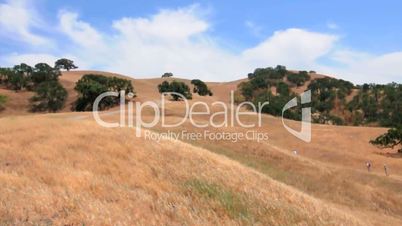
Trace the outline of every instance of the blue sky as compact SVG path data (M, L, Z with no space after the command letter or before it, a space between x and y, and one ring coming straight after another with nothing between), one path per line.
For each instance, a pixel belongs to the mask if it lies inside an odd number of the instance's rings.
M113 71L136 77L149 77L158 76L168 70L181 77L196 78L212 81L227 81L241 78L257 67L266 67L282 64L291 69L314 70L358 83L367 82L402 82L402 15L400 11L402 5L401 1L328 1L296 0L280 1L131 1L126 0L104 1L90 1L10 0L0 2L0 65L8 66L22 62L34 64L40 61L51 62L60 57L70 57L83 69L93 69Z

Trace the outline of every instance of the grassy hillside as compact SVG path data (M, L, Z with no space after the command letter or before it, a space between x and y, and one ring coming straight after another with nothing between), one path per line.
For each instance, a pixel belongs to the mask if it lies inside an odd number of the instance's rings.
M133 130L125 129L107 129L99 127L90 120L77 120L66 114L49 116L33 116L6 118L0 119L2 127L0 134L0 193L0 225L28 224L33 225L51 224L90 225L119 223L124 225L161 224L231 225L235 224L286 225L365 225L364 221L360 220L337 208L302 193L290 187L277 182L262 174L224 157L179 141L164 140L160 143L145 140L134 136Z
M29 91L16 92L0 89L0 94L13 95L20 101L6 103L8 107L0 116L0 183L5 186L0 187L0 224L83 224L90 225L103 223L144 224L199 224L322 225L402 225L401 193L402 181L401 155L380 150L367 142L385 132L385 128L338 126L314 124L312 130L312 142L307 144L290 135L283 127L281 119L268 115L263 116L263 127L251 129L269 134L269 140L264 142L246 141L241 142L200 140L196 141L186 140L178 141L164 140L160 143L136 137L133 129L107 129L99 127L93 120L89 112L71 112L67 105L60 114L31 114L27 112ZM216 100L229 101L229 91L236 89L243 80L225 83L207 83L214 93L213 97L193 95L190 104L202 99L209 105ZM160 98L156 86L165 79L132 79L137 95L136 101L156 100ZM74 90L75 83L83 74L94 73L117 76L110 73L86 71L64 72L59 80L69 93L68 103L72 103L77 95ZM166 108L168 124L177 121L183 114L184 106L182 102L168 102ZM204 129L216 132L246 132L247 130L236 125L232 127ZM182 127L171 129L175 131L201 132L204 130L195 128L187 120ZM112 108L101 117L108 121L115 121L119 118ZM300 126L298 122L285 120L286 124L297 130ZM370 173L365 168L366 161L372 161L373 167ZM246 116L242 119L250 123L256 121L255 116ZM152 129L154 133L167 132L158 125ZM151 120L152 112L145 111L143 120ZM207 116L200 116L194 119L200 123L208 120ZM383 164L388 166L390 176L384 176ZM310 82L323 77L312 75ZM213 112L223 110L212 107ZM189 84L190 80L178 79ZM11 114L26 114L18 117ZM292 154L297 149L297 155Z

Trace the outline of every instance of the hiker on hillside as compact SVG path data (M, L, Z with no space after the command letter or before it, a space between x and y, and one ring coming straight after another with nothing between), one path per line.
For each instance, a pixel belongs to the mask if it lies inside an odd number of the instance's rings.
M387 166L388 165L384 164L384 171L386 176L388 176L388 171Z
M371 169L371 162L367 161L366 164L366 166L369 173Z

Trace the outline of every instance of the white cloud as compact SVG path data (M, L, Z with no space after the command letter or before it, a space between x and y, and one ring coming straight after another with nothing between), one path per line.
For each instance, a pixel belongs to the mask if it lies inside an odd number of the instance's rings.
M70 38L77 44L84 47L89 48L99 48L104 46L102 35L88 23L78 20L78 14L73 12L65 11L59 11L60 30Z
M107 70L137 77L149 77L158 76L167 71L172 72L178 76L189 78L198 78L209 81L228 81L243 78L257 67L266 67L281 64L291 69L315 70L339 76L338 77L360 83L365 82L389 82L394 81L401 82L402 76L402 52L391 53L380 55L376 55L339 47L339 35L314 32L303 29L293 28L277 31L260 43L237 53L231 52L220 45L210 31L212 24L202 16L205 12L198 5L172 10L162 10L155 14L148 17L127 17L116 20L112 23L113 33L103 33L87 22L80 19L78 14L70 11L59 11L59 30L72 40L71 44L60 45L59 51L76 61L80 68L89 69ZM9 64L24 62L34 64L40 61L53 63L55 59L60 57L50 51L42 54L34 53L16 53L3 57L0 61ZM22 20L21 24L28 30L32 23ZM249 22L247 26L251 28L256 24Z
M197 17L198 6L194 5L186 8L180 8L176 10L163 10L149 18L123 18L113 23L113 27L118 30L122 34L128 36L134 36L140 39L152 39L150 40L159 39L156 41L184 41L193 35L196 35L206 31L208 28L208 23Z
M402 52L396 52L379 55L373 55L368 53L349 50L343 51L335 52L332 59L343 64L341 67L322 67L321 71L331 73L356 83L368 83L372 82L377 83L402 82Z
M248 64L253 64L262 68L265 65L270 65L272 66L278 64L285 65L290 68L297 69L309 68L313 67L319 58L329 53L338 39L338 37L333 35L318 33L294 28L275 32L272 37L267 39L255 47L245 50L243 55Z
M33 33L31 30L32 27L39 27L41 24L41 22L35 11L31 9L27 2L23 0L10 0L5 3L0 4L0 27L1 31L0 35L6 35L8 38L16 40L25 42L32 45L40 45L49 44L49 40L46 38L39 35Z
M123 18L112 23L118 33L97 38L93 42L84 37L100 37L99 33L87 23L78 20L77 14L65 11L60 17L61 23L66 27L72 27L71 24L79 24L83 28L75 32L70 29L64 29L75 42L81 43L81 47L73 54L90 65L102 65L103 69L110 70L131 75L156 76L166 71L171 71L176 74L190 78L196 77L207 80L229 80L241 78L256 67L264 67L282 64L292 68L312 67L318 58L328 53L338 38L333 35L323 34L297 29L291 29L275 32L274 35L255 47L247 49L240 53L232 53L221 48L208 33L209 22L197 16L200 9L195 6L173 10L164 10L148 18ZM96 43L96 40L107 40L110 44L106 47L105 54L99 54L99 48L92 48L91 43ZM78 39L77 36L84 36Z

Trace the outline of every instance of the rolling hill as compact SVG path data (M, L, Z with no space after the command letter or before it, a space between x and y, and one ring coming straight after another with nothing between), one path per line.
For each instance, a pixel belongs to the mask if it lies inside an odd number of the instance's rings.
M176 80L182 81L190 85L190 80L177 78L162 78L140 79L135 79L131 77L113 73L99 71L78 70L74 71L63 71L59 79L61 83L68 93L68 98L64 107L60 112L72 112L71 108L78 95L76 91L74 90L75 84L84 74L99 74L107 76L114 76L132 80L136 91L139 94L137 100L138 101L154 100L160 98L157 88L158 84L165 80L169 81ZM17 92L0 87L0 94L7 96L13 101L8 101L4 111L0 111L0 118L9 115L25 115L30 114L29 109L29 98L33 96L34 93L29 91L23 90ZM214 97L206 99L210 100L223 101L228 102L230 98L229 94L231 90L236 90L237 86L246 79L227 82L205 82L214 92ZM297 93L302 93L311 81L307 81L303 86L293 88L292 90ZM324 77L324 75L314 74L311 80ZM196 95L195 96L195 100L203 100L206 98Z
M222 140L212 142L208 140L178 140L164 139L159 142L136 137L133 128L106 129L97 125L89 112L70 112L71 105L76 97L73 84L83 75L92 71L63 72L59 82L68 90L69 98L66 106L60 114L32 114L28 112L28 99L31 93L24 91L16 93L0 89L0 93L16 96L0 115L0 181L2 185L0 189L0 224L52 224L110 224L118 222L123 225L164 224L217 225L249 224L272 225L402 225L402 169L400 156L380 150L369 144L369 140L385 132L384 128L319 125L312 125L312 143L305 143L294 137L284 129L280 118L263 115L263 127L252 129L269 134L269 140L258 143L254 141L235 142ZM132 79L138 95L137 101L154 100L160 98L156 88L162 78L150 79ZM201 97L196 94L190 104L201 99L209 104L216 100L229 101L229 92L237 87L241 80L227 83L207 83L214 93L213 97ZM217 132L247 132L245 128L238 126L219 128L194 128L187 119L181 127L169 129L174 132L186 131L199 132L206 130ZM181 102L169 102L166 107L168 122L176 121L183 113L184 107ZM112 109L101 116L106 121L118 121L118 116ZM157 134L168 132L158 124L151 132ZM300 123L286 119L285 124L297 129ZM372 172L366 172L365 161L373 162ZM389 167L390 176L385 176L383 172L384 163ZM143 116L146 121L152 119L152 112L146 112ZM244 121L255 121L257 116L245 116ZM195 121L202 122L207 121L207 116L199 116ZM100 74L122 76L111 73L96 72Z

